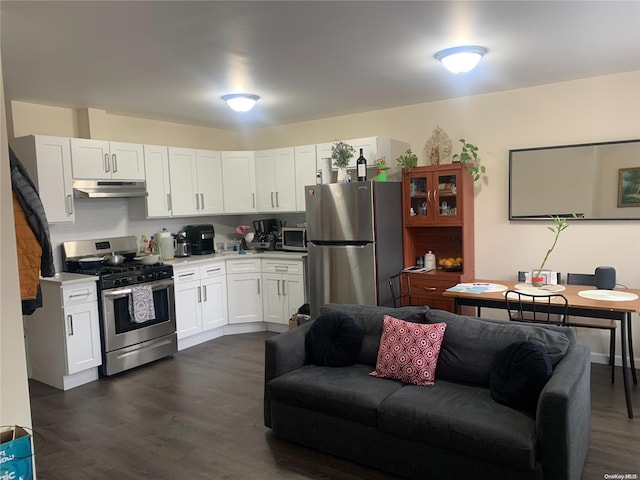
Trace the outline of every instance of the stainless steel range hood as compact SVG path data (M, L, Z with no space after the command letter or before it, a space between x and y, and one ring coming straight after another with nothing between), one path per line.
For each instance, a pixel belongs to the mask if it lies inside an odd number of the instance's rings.
M145 181L121 181L99 180L74 180L73 184L74 198L120 198L143 197L147 196Z

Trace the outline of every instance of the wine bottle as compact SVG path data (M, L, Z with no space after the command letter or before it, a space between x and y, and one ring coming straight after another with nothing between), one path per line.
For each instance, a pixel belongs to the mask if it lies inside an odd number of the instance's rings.
M360 148L360 155L356 162L357 166L357 181L367 181L367 164L366 160L363 155L363 150L364 149Z

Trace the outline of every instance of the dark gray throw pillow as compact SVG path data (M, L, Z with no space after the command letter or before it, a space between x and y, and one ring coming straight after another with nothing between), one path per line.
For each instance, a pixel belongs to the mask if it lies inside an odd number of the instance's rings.
M315 320L305 336L305 346L308 362L321 366L340 367L352 365L356 362L362 343L363 332L353 319L348 315L338 312L330 312L322 315Z
M498 403L529 412L535 413L539 395L552 374L552 365L549 357L542 346L530 342L520 341L511 344L498 353L494 364L490 372L490 389L491 397Z

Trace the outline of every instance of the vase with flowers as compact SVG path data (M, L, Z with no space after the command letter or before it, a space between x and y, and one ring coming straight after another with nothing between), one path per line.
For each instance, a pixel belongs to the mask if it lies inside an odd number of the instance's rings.
M337 179L338 183L345 183L348 181L347 168L351 159L355 153L355 149L350 145L341 141L337 141L331 148L332 153L331 157L335 166L338 168L338 172Z

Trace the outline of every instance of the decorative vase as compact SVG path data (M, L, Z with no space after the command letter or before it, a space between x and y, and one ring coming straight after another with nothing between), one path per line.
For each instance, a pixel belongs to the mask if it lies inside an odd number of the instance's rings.
M388 168L387 168L385 163L380 163L377 168L376 176L376 180L380 182L386 182L387 180L387 172Z
M330 157L326 158L322 158L322 183L326 184L331 183L332 174L332 170L331 159Z
M348 183L348 173L346 167L339 167L337 173L337 182L340 183Z
M552 273L548 270L541 270L538 268L532 268L530 275L531 277L531 282L532 286L537 287L541 287L550 283L549 280Z

